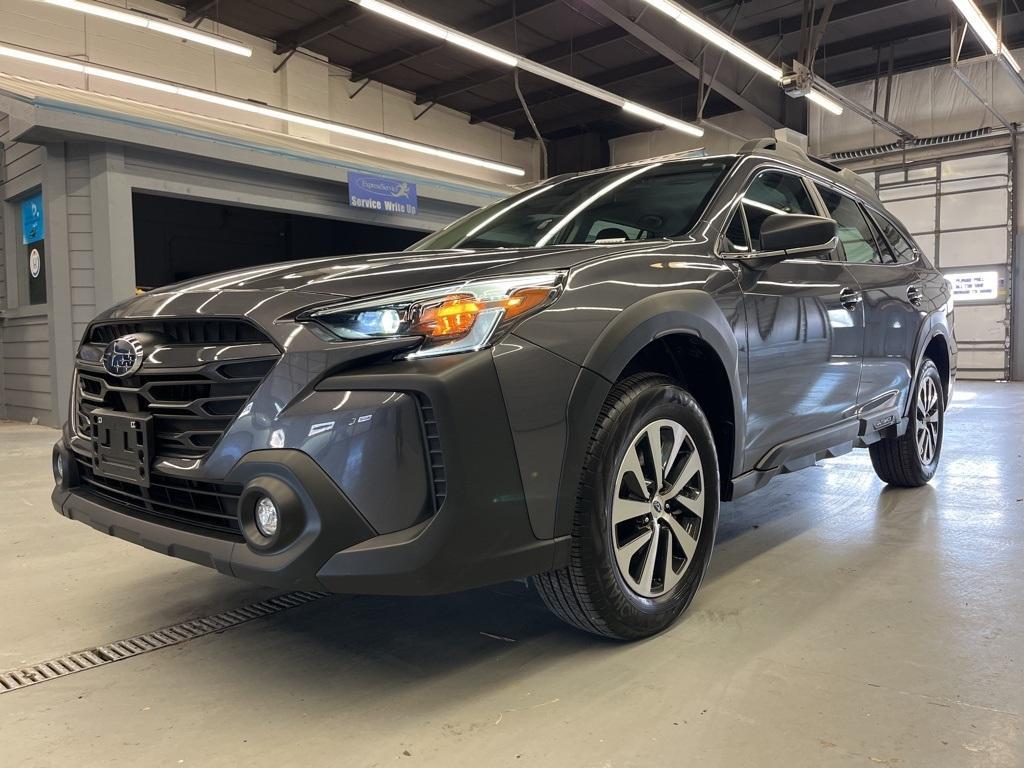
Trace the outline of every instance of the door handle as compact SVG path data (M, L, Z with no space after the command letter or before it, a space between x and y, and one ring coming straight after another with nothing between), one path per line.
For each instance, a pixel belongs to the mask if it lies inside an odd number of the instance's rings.
M842 289L840 293L840 300L843 306L848 310L855 310L861 302L863 298L861 292L855 289L847 287Z
M922 289L917 285L910 285L907 290L907 297L911 304L918 306L924 301L924 295Z

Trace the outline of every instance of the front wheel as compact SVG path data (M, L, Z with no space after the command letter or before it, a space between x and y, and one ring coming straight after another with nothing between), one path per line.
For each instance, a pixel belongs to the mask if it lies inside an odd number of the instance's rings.
M922 362L911 399L909 423L906 432L898 438L886 438L869 446L872 463L878 477L888 484L901 487L920 487L929 482L934 475L938 465L942 444L945 407L941 376L933 361L926 357Z
M715 448L708 422L695 400L672 380L657 374L638 374L615 385L593 432L579 488L572 531L570 565L534 578L534 583L546 605L564 621L586 631L617 639L640 639L665 629L686 609L696 593L710 560L719 511L719 481Z

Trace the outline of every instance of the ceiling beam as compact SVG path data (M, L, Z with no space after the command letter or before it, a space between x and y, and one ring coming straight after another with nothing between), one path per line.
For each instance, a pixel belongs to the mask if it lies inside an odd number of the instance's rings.
M933 66L948 65L950 61L948 39L945 44L922 52L894 59L893 72L897 74ZM875 78L876 66L873 62L870 66L857 67L830 73L829 81L838 86L867 81ZM961 64L970 64L973 57L984 57L988 52L968 36L961 59ZM1010 49L1024 48L1024 33L1006 37L1003 44Z
M801 29L802 15L798 14L790 16L746 26L737 26L734 36L741 41L748 44L760 40L799 33ZM830 15L831 24L882 11L894 12L899 6L909 4L915 0L848 0L835 6Z
M446 43L437 43L432 40L416 40L405 44L399 49L375 56L355 64L352 68L351 80L355 82L371 78L396 66L406 65L423 56L445 49ZM460 31L472 36L485 33L512 21L514 15L520 18L555 4L558 0L514 0L471 18L464 26L460 24Z
M286 54L298 48L303 47L341 28L362 14L361 8L353 3L346 3L344 7L327 16L284 34L276 40L275 54Z
M583 127L597 123L609 123L639 125L643 123L627 113L610 105L602 104L589 109L555 116L548 120L538 119L538 127L542 135L546 136L577 127ZM671 114L674 110L678 110L679 104L683 101L696 98L698 90L695 83L685 88L663 88L643 95L644 104ZM534 138L533 129L524 121L512 127L516 139L527 138ZM707 113L712 116L727 112L732 107L731 103L719 97L714 106Z
M616 26L609 26L567 41L560 42L526 55L530 59L542 64L549 65L567 56L586 52L607 44L630 37L627 32ZM489 68L476 71L449 83L445 83L418 92L415 98L417 104L435 101L440 101L482 85L487 85L509 77L512 73L508 68Z
M185 13L183 21L188 24L193 23L206 17L211 10L217 6L219 0L188 0L184 5Z
M896 26L888 27L884 32L843 39L824 45L823 52L829 60L843 56L887 47L891 43L898 44L918 39L941 35L943 39L948 41L950 27L949 14L934 17L917 22ZM1021 12L1007 9L1003 20L1021 16Z
M779 87L761 75L751 73L747 66L728 57L722 63L718 76L709 87L731 101L738 107L749 112L773 128L786 127L784 101L787 97ZM690 76L698 79L707 74L701 71L701 67L683 51L671 45L605 0L582 0L589 6L613 23L617 25ZM696 36L690 36L694 53L698 52ZM653 16L657 24L661 21Z

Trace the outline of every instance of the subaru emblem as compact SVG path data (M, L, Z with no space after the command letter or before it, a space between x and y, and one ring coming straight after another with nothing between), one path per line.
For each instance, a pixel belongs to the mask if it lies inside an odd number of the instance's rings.
M144 356L144 350L139 340L132 336L117 338L108 344L102 357L102 363L105 370L112 375L118 377L124 377L134 374L141 368Z

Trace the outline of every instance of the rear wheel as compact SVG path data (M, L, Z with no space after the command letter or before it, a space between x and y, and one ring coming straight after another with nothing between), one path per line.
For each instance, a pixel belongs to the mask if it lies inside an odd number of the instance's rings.
M638 374L614 386L593 432L579 488L572 531L570 564L566 568L536 577L534 583L548 607L569 624L593 633L618 639L637 639L655 634L669 626L694 598L710 559L718 517L719 485L715 447L706 418L694 399L671 379L657 374Z
M878 477L888 484L901 487L919 487L929 482L934 475L938 465L942 444L945 405L941 377L934 363L926 357L922 362L912 397L909 422L906 432L901 437L884 439L869 446L872 463Z

